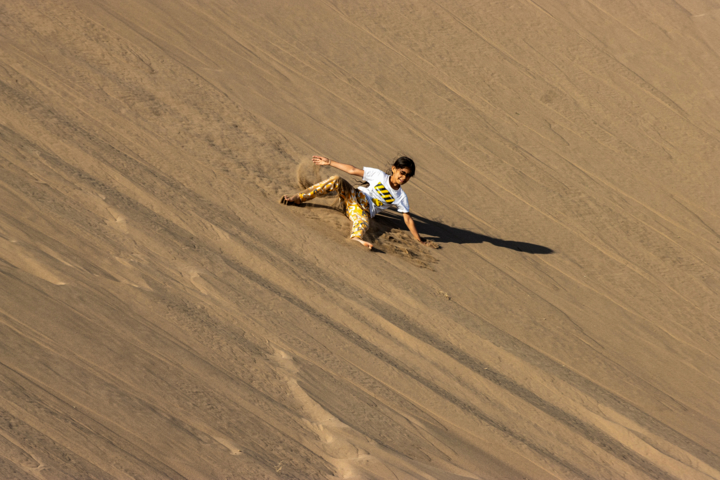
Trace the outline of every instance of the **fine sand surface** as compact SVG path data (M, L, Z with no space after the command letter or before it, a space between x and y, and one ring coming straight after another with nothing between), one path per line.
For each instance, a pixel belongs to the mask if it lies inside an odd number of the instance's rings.
M168 478L209 479L720 479L720 0L515 0L491 1L209 0L8 0L0 3L0 479ZM418 175L405 187L419 231L441 248L426 248L414 242L396 213L377 219L370 234L379 250L371 253L348 239L350 222L326 200L298 208L278 204L279 195L298 191L297 177L306 182L339 172L311 165L313 153L354 165L383 168L399 153L415 158Z

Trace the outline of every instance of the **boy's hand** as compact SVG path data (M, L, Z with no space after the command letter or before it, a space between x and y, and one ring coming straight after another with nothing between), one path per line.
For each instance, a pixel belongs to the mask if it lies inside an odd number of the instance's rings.
M439 249L440 245L431 240L422 239L418 241L426 247L435 249Z
M319 156L314 156L313 155L312 160L315 165L323 166L330 165L331 160L325 157Z
M318 166L329 166L340 170L354 176L364 177L364 169L359 169L351 165L347 164L340 163L332 160L326 157L315 155L312 158L313 163Z

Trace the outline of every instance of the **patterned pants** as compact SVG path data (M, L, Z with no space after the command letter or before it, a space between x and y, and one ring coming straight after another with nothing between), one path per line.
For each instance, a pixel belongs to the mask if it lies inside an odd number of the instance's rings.
M304 202L319 196L324 196L333 192L337 192L342 202L345 214L352 222L352 227L351 238L357 238L361 239L369 226L369 207L366 196L360 191L353 187L350 183L338 176L333 176L328 179L314 185L299 194L300 202Z

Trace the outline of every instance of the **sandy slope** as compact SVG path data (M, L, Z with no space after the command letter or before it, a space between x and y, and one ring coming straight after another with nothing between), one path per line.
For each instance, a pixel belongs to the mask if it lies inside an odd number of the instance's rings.
M125 0L17 1L0 4L0 478L424 478L429 479L720 478L720 75L720 0L430 2ZM416 158L418 175L406 188L420 231L443 247L433 251L414 244L396 216L379 219L373 232L381 252L368 253L348 241L349 222L325 203L316 208L282 207L276 198L294 190L298 165L311 177L331 174L307 167L314 152L359 166L383 167L398 152Z

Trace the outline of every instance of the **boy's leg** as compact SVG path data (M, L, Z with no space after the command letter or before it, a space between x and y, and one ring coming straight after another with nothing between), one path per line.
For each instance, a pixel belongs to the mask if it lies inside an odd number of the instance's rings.
M347 197L352 188L348 181L338 176L334 176L308 188L305 191L298 194L301 202L305 202L318 196L326 196L336 191L341 197Z
M372 250L373 244L362 239L368 228L370 220L366 198L362 192L355 190L349 194L346 200L345 210L348 217L352 222L351 238Z
M290 197L284 195L281 199L281 203L288 204L292 203L297 204L305 202L319 196L324 196L336 192L345 200L351 194L353 187L344 179L338 176L333 176L310 187L304 191Z

